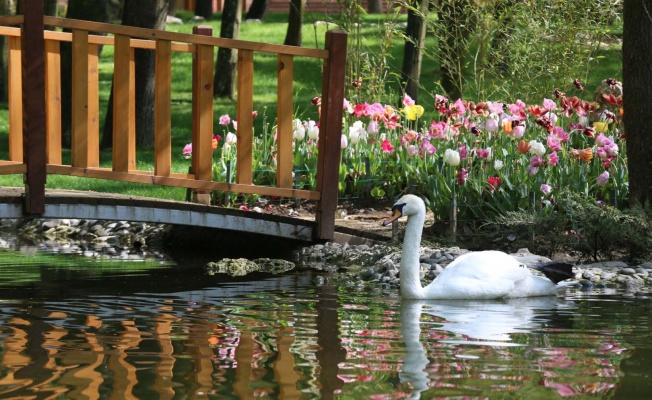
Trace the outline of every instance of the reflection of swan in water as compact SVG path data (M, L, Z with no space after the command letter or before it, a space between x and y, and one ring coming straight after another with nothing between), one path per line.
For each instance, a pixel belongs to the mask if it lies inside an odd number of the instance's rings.
M443 342L497 346L515 346L510 335L519 332L528 332L541 326L535 321L535 317L541 317L543 323L548 319L545 310L572 309L572 303L564 301L556 297L535 297L492 301L492 300L401 300L400 311L401 332L405 345L405 354L401 371L399 375L401 383L410 383L413 388L412 398L419 398L421 392L428 389L429 378L426 369L429 361L420 337L423 326L428 330L436 329L454 334L456 340L443 340ZM422 314L434 316L438 321L425 323L420 321Z

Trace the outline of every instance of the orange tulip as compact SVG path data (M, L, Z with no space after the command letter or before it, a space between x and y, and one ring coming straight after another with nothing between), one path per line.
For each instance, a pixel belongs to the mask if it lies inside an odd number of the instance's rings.
M593 150L590 148L586 148L581 150L574 149L572 150L573 154L576 158L586 162L589 162L593 157Z
M531 147L527 141L523 140L522 140L518 143L517 150L517 151L521 153L522 154L527 154Z

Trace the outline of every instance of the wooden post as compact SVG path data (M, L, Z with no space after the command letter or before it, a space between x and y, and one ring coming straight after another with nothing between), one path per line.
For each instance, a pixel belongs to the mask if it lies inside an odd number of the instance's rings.
M213 96L214 48L210 46L197 44L193 60L193 74L192 133L192 165L196 180L212 180L212 145L213 123ZM194 200L199 203L210 205L210 191L196 190ZM212 27L200 25L193 28L193 34L212 36Z
M25 180L25 214L41 214L45 212L46 153L45 70L45 48L43 15L44 17L44 3L40 0L23 0L24 22L22 33L22 63L23 105L23 133L24 163L26 167Z
M329 52L329 56L325 63L322 85L322 91L320 125L318 148L317 190L320 194L320 199L317 206L316 215L317 228L315 232L315 239L330 240L334 239L335 215L337 206L338 192L339 170L341 155L341 144L345 73L347 44L347 32L340 30L331 30L326 33L325 46Z

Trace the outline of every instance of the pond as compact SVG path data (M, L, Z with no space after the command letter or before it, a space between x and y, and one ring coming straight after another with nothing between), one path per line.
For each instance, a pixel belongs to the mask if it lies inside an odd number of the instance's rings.
M630 293L609 289L569 289L563 296L499 301L404 301L394 291L362 290L332 286L310 270L277 276L259 275L242 280L206 275L201 268L151 263L104 263L77 257L60 256L53 258L2 253L0 260L0 398L133 399L282 399L511 398L546 399L566 397L638 399L652 395L651 299L648 293Z

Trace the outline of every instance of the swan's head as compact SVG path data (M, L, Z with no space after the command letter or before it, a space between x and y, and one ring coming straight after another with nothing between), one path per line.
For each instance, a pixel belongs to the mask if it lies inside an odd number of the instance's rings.
M403 196L393 205L392 210L392 215L383 222L383 226L386 226L403 216L409 217L420 213L425 214L425 205L422 199L414 195L409 194Z

